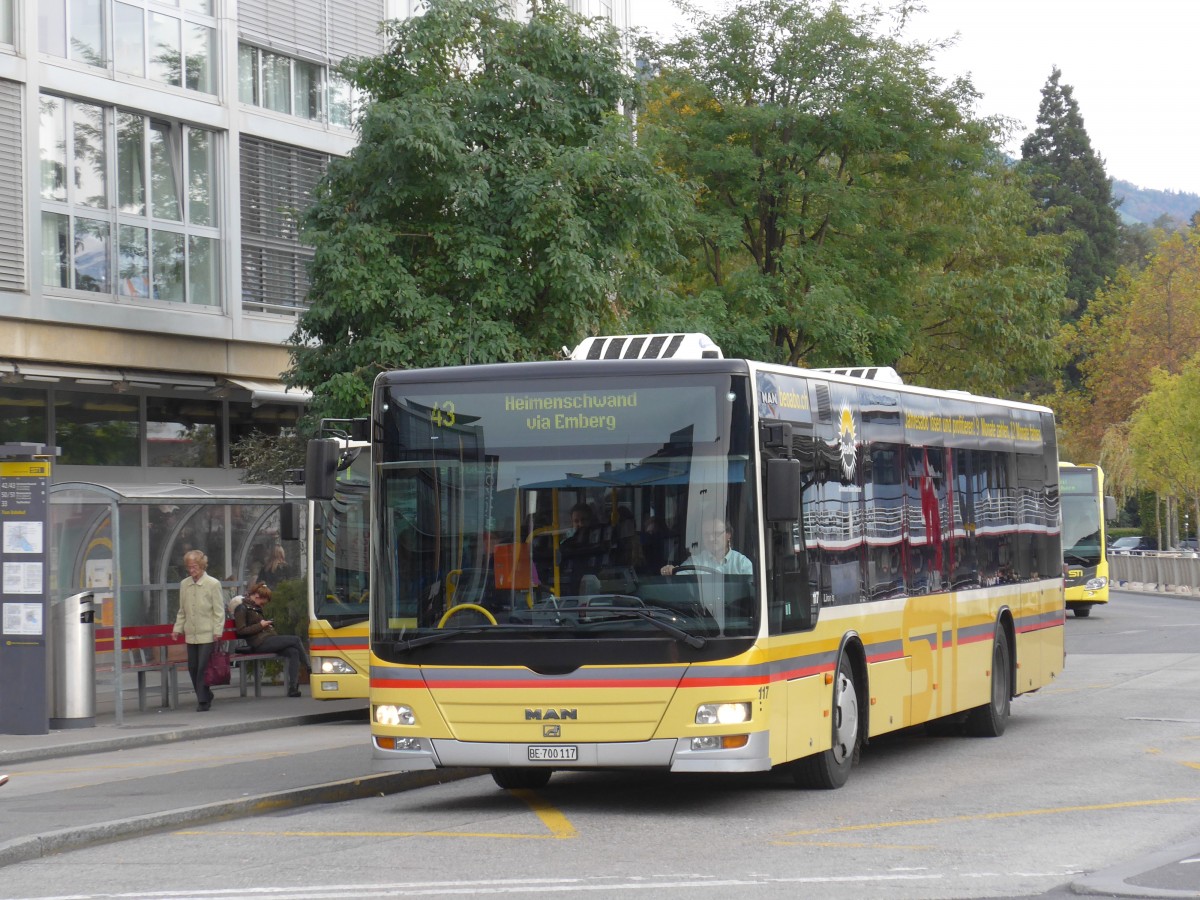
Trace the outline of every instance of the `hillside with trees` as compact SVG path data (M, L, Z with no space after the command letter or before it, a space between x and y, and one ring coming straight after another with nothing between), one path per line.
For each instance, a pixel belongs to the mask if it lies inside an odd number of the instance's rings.
M1200 194L1143 188L1127 181L1114 179L1112 191L1114 197L1120 202L1117 212L1126 223L1141 223L1147 225L1167 225L1179 227L1188 225L1200 209Z

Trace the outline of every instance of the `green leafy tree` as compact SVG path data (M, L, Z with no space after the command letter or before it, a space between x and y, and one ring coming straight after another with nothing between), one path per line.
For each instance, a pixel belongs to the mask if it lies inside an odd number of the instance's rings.
M1030 175L1034 195L1046 208L1061 207L1070 210L1065 219L1053 226L1054 230L1072 235L1074 242L1067 259L1069 276L1066 294L1077 303L1076 316L1083 311L1094 295L1116 271L1120 249L1119 222L1110 179L1106 174L1103 161L1093 149L1071 86L1060 82L1062 71L1055 67L1043 89L1035 130L1022 143L1022 165Z
M909 350L895 363L906 380L943 389L966 388L984 394L1019 395L1029 384L1053 382L1066 358L1060 323L1070 304L1064 295L1066 239L1032 228L1058 213L1039 209L1029 194L1026 179L997 153L970 178L974 189L921 210L921 216L937 215L948 234L946 251L923 268L903 312L905 327L916 334Z
M1067 429L1071 456L1079 460L1097 459L1106 431L1130 419L1141 398L1152 390L1151 373L1155 365L1170 375L1179 374L1200 346L1200 228L1165 235L1143 270L1121 269L1107 287L1099 292L1080 321L1069 329L1070 353L1079 360L1080 386L1064 390L1062 401L1053 403Z
M895 364L925 378L992 389L1015 383L1053 358L1061 303L1056 244L1028 235L1039 215L1020 182L1000 164L997 146L1004 122L974 118L970 110L978 96L968 79L942 80L932 72L933 44L903 41L899 30L889 32L881 10L858 13L813 0L753 0L711 17L680 4L695 24L693 32L666 46L642 48L659 63L647 107L639 121L647 145L693 189L694 210L681 241L689 262L678 274L683 299L662 326L706 330L731 353L795 364ZM907 6L896 7L902 29Z
M344 417L363 414L374 375L383 369L545 358L590 332L624 327L626 320L669 295L658 270L676 254L672 231L686 197L673 178L657 170L648 154L636 145L625 111L635 106L638 84L623 66L619 37L610 25L577 17L558 2L538 3L529 22L514 21L502 0L430 0L423 15L386 24L387 53L350 62L344 74L369 100L357 124L361 141L347 158L332 161L307 220L307 237L316 248L311 270L311 302L291 339L293 364L285 380L313 389L315 415Z
M1177 375L1156 368L1151 376L1151 389L1141 399L1130 421L1129 442L1139 480L1164 498L1167 511L1164 546L1176 544L1178 537L1178 510L1180 503L1191 502L1200 517L1200 459L1194 451L1200 439L1200 405L1193 401L1200 393L1200 357L1192 357Z

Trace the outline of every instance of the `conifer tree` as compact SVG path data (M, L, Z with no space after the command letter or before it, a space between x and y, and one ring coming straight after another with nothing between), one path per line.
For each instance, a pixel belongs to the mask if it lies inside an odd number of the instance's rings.
M1059 233L1070 233L1075 240L1067 258L1068 274L1067 296L1076 302L1074 318L1078 318L1094 295L1116 272L1120 247L1119 233L1120 225L1112 192L1112 182L1106 173L1103 160L1093 149L1071 86L1060 82L1062 71L1055 67L1043 89L1036 128L1022 143L1022 157L1035 198L1046 208L1060 207L1070 211L1050 228Z

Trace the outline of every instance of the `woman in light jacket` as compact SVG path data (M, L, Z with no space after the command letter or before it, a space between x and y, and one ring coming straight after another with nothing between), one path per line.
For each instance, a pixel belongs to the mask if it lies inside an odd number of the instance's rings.
M224 597L219 581L206 573L208 558L201 550L190 550L184 556L184 565L189 575L180 584L180 605L173 631L175 637L183 636L187 643L188 670L198 702L197 711L209 711L214 694L205 682L204 675L211 653L223 634L226 617Z

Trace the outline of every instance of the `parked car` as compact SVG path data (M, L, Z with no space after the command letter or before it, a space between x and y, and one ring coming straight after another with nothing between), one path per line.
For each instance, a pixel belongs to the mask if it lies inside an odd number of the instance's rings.
M1139 535L1119 537L1109 545L1110 553L1122 554L1136 551L1157 550L1155 538Z

